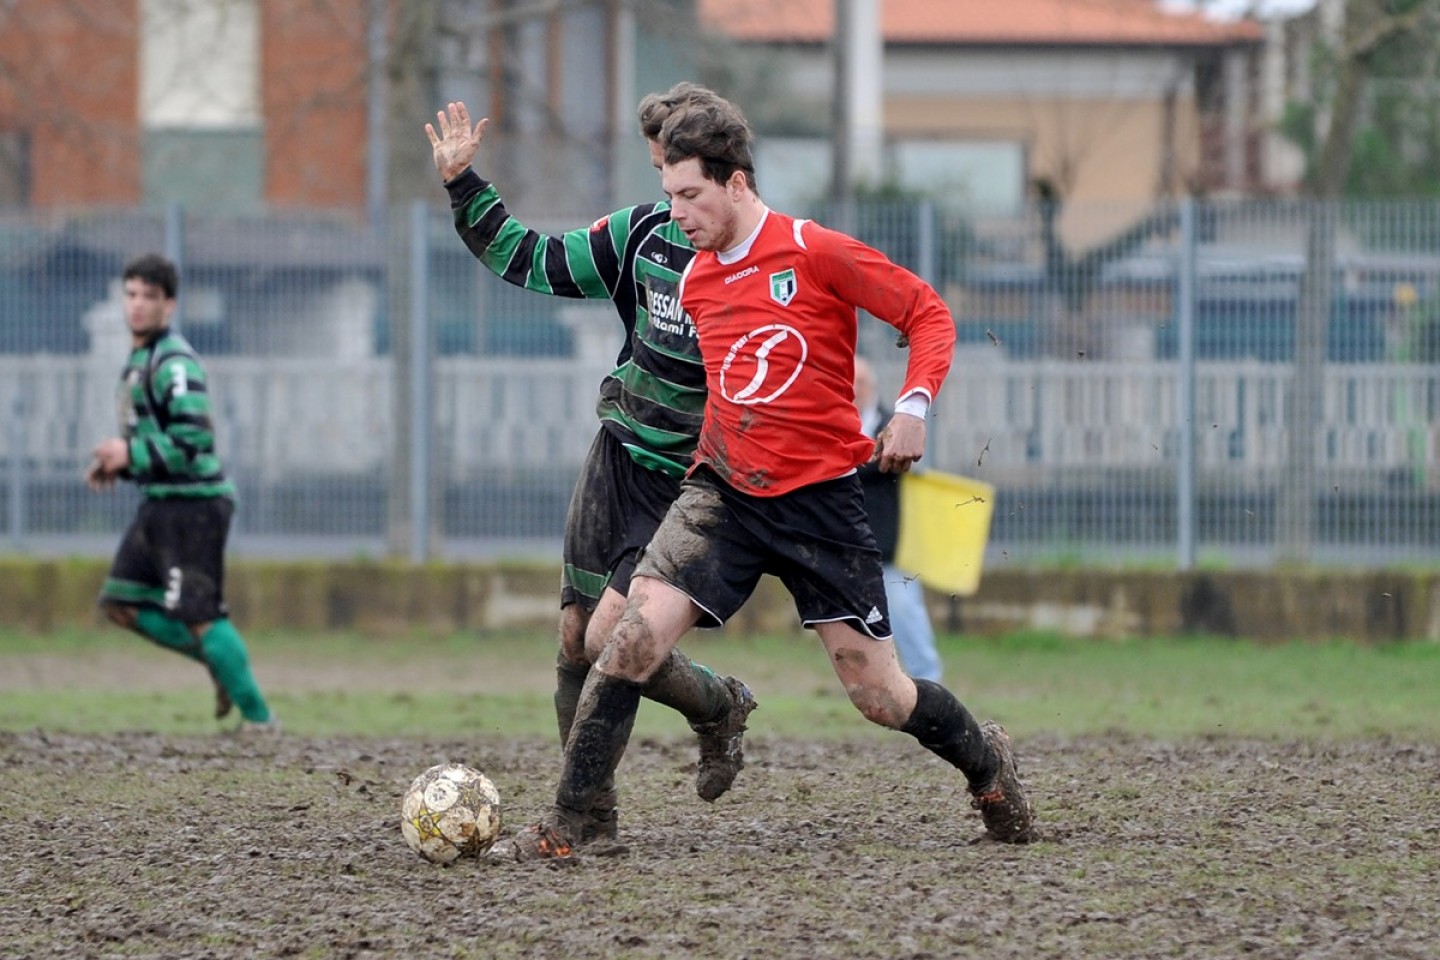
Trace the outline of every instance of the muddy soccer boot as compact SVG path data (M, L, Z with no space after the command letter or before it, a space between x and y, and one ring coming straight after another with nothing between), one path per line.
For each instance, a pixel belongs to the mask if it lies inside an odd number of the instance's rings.
M268 719L261 721L242 719L234 730L234 734L241 737L259 737L280 735L283 731L283 727L278 717L272 714Z
M739 772L744 767L743 750L743 736L749 714L758 706L747 685L732 677L726 677L722 681L729 693L730 702L727 712L715 721L690 725L697 735L700 748L700 756L697 769L696 790L699 797L708 802L713 802L729 790Z
M988 833L996 841L1015 844L1025 844L1039 839L1039 833L1034 824L1033 810L1019 777L1008 735L1002 727L991 720L980 725L982 736L998 762L997 772L986 788L972 790L972 806L979 810Z
M521 830L508 840L495 845L487 856L491 859L531 862L541 860L567 860L573 858L587 815L557 806L539 822Z

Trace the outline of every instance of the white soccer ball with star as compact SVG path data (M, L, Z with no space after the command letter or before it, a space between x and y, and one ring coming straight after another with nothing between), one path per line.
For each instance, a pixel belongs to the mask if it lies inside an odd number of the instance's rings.
M446 865L463 857L479 857L491 848L501 831L501 801L497 787L482 773L461 763L446 763L433 766L416 777L404 795L401 811L401 831L408 846L426 860Z

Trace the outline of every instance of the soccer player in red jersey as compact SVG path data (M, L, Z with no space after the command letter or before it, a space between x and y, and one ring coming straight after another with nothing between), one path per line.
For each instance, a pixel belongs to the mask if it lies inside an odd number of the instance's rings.
M777 576L791 592L803 625L816 631L851 701L867 720L906 733L961 771L991 838L1021 844L1039 836L1004 730L996 723L980 724L950 691L936 682L908 678L898 663L887 615L880 553L867 520L856 468L874 458L884 471L905 472L923 455L926 413L950 367L956 333L948 308L930 285L850 236L768 210L756 191L748 125L736 107L723 100L676 110L664 124L662 184L671 201L671 218L698 251L681 280L681 303L696 325L709 393L694 466L635 570L624 613L595 662L582 693L552 816L517 839L517 856L545 856L569 839L577 816L623 754L645 681L691 627L720 625L750 597L764 572ZM907 372L891 423L872 442L862 431L853 391L858 307L897 328L911 344Z

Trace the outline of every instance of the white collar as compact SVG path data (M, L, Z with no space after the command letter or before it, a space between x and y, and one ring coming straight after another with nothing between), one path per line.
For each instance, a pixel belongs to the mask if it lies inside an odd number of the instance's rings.
M768 207L762 207L762 215L757 225L749 236L739 244L723 252L717 252L717 258L721 264L729 265L738 262L747 256L765 223L770 212Z

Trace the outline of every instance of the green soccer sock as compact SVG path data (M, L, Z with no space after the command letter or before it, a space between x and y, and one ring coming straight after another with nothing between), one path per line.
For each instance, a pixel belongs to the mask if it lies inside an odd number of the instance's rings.
M195 638L186 624L151 607L139 607L136 618L136 629L145 636L162 646L180 653L197 661L204 662L200 641Z
M201 640L204 657L217 681L227 692L246 720L263 723L271 719L271 712L251 671L247 651L242 637L226 617L215 620Z

